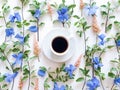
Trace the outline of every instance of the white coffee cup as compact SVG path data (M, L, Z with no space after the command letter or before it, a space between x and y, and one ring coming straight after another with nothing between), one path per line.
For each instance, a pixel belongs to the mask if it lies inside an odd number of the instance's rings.
M53 37L51 41L50 48L52 53L57 56L63 56L67 54L70 49L70 39L73 38L69 36L67 37L68 36L59 35L54 37Z

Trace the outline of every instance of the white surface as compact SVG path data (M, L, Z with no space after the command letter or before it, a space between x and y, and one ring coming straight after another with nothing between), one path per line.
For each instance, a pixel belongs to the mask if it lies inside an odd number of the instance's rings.
M115 48L112 49L107 52L102 56L103 60L103 64L104 66L102 68L102 72L106 73L106 78L103 83L106 89L107 90L111 90L108 88L111 88L112 81L113 80L108 77L107 78L107 74L112 64L110 62L111 59L117 58L117 53ZM77 59L79 56L79 55L84 53L84 43L83 38L78 38L80 37L76 34L77 28L76 28L73 26L75 21L72 17L71 19L71 23L72 22L70 29L70 33L74 35L76 43L73 48L73 49L76 48L78 49L75 49L75 54L71 59L66 62L66 65L73 64L74 64ZM50 15L46 15L43 17L41 17L41 21L45 22L45 26L40 28L40 41L39 43L41 48L44 39L48 32L54 28L58 27L62 27L62 24L57 24L53 25L49 16ZM44 66L48 68L51 67L53 71L55 68L61 65L61 63L57 63L53 62L45 57L42 52L40 56L40 62L36 61L38 60L32 61L31 61L30 65L35 65L34 69L38 70L40 66ZM86 32L89 39L86 45L92 46L95 40L95 34L91 31L93 30L89 30ZM67 83L68 84L72 86L74 90L81 90L81 85L82 87L83 83L76 83L76 79ZM13 7L17 5L20 6L20 2L19 4L18 0L14 0L14 2L13 4L13 0L9 0L9 5L11 6L11 14L15 12L12 10L12 6ZM79 1L81 0L74 0L77 2L75 2L77 6L74 10L74 14L81 15L79 9ZM27 6L24 10L24 13L25 19L29 20L29 18L32 18L30 13L26 11L30 8L28 7ZM43 87L43 82L44 84L45 77L43 78L39 77L39 84L40 90L44 90ZM4 40L4 31L5 27L2 27L0 31L0 38L3 38L0 41L0 45ZM0 68L0 72L4 73L7 72L7 71L3 65L5 65L6 64L0 61L0 66L3 66ZM111 1L109 0L94 0L97 2L97 6L101 6L99 5L104 4L108 1ZM97 13L97 17L99 25L103 22L102 21L100 16L100 12L98 9ZM15 80L15 85L14 90L18 90L18 88L19 74ZM53 3L54 1L58 3L62 2L60 1L62 0L48 0L48 2ZM78 69L75 73L77 79L80 75L81 75ZM33 36L31 32L31 38L30 42L31 48L32 50L32 46ZM83 60L82 58L80 67L83 68L84 66L84 58ZM68 4L72 4L74 2L71 0L66 0L67 5ZM91 25L91 21L90 17L87 17L87 18L89 25ZM112 35L110 34L114 34L114 32L112 29L111 31L108 35L108 37ZM24 89L22 90L27 90L27 83L24 84ZM57 14L55 13L54 12L53 19L55 19L57 18ZM3 22L5 22L4 21L0 19L0 24L5 26ZM104 27L101 27L101 33L103 32L104 34ZM114 44L114 42L112 41L108 44ZM84 0L84 2L89 2L89 0ZM15 27L16 30L14 31L20 30ZM52 87L53 85L54 84L49 85ZM33 87L31 87L31 90L33 90ZM102 90L100 86L99 90ZM8 17L6 17L7 19L8 22ZM0 0L0 1L4 1L2 0ZM66 29L68 28L66 27L65 27ZM27 26L26 29L28 28ZM36 73L37 75L37 70ZM40 1L42 0L38 0ZM52 90L51 88L50 90Z

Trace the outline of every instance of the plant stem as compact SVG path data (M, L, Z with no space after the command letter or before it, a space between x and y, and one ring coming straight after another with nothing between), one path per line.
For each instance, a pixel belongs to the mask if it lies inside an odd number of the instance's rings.
M94 68L94 64L92 62L92 79L95 75L94 74L95 69Z
M113 84L110 90L113 90L114 84Z
M86 77L85 75L84 82L82 88L82 90L84 90L84 89L86 82Z
M101 77L99 75L99 77L101 84L103 90L105 90Z
M109 17L109 13L110 9L108 9L107 14L105 25L105 34L107 31L107 29Z
M24 21L24 13L23 15L24 11L24 9L23 11L24 7L23 2L25 1L20 2L22 3L22 11L21 9L22 17L22 21ZM25 29L24 31L24 24L22 24L22 28L23 38L25 36L24 33ZM24 43L22 46L22 51L24 54ZM22 60L21 69L23 65L23 58Z
M62 22L63 27L65 27L65 22Z
M37 19L37 30L38 28L37 35L37 39L39 43L39 19ZM38 55L38 62L40 62L39 57Z
M30 68L29 61L27 61L29 71L28 82L28 90L30 90L30 81L31 83L30 74Z
M5 56L8 63L11 68L13 74L14 72L12 65L11 66L10 62L7 57L5 53L4 52L3 50L2 52L4 56ZM11 90L13 90L14 86L14 78L13 81L12 85Z
M37 39L39 42L39 19L37 19L37 30L38 28L37 35Z
M86 50L87 45L86 40L86 34L84 28L85 27L82 27L83 31L84 39L84 44L85 56L87 55ZM84 89L86 82L86 75L84 81L82 88L82 90L84 90ZM86 63L85 65L85 70L86 68Z
M7 26L7 22L6 21L5 14L3 12L3 17L6 28ZM4 42L6 42L6 36L5 34L5 38Z

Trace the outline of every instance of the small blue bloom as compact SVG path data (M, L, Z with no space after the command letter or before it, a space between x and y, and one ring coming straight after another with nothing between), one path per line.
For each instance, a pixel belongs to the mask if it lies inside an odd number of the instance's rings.
M114 79L114 84L116 85L120 85L120 77Z
M63 23L68 20L70 16L69 16L68 12L68 8L66 7L64 7L62 8L57 11L58 15L58 20Z
M95 6L89 6L89 5L84 8L87 10L89 16L90 15L92 16L95 15L98 8L98 7L94 5Z
M18 34L14 37L17 38L20 42L20 44L24 44L24 37Z
M14 54L12 56L16 59L14 63L13 64L13 65L20 64L20 67L22 65L23 53L18 53L18 55Z
M44 77L46 73L46 71L41 69L39 70L38 71L38 75L42 77Z
M16 21L21 22L21 17L19 13L14 13L14 15L16 19Z
M10 15L9 18L11 23L12 21L12 23L16 21L21 22L21 18L19 13L14 13L14 15Z
M116 43L117 46L120 46L120 40L117 40Z
M89 87L89 90L95 90L98 86L99 88L100 84L99 80L95 77L92 78L92 79L87 82L87 86Z
M12 21L12 24L15 20L15 16L11 15L9 17L11 23Z
M98 69L98 68L103 66L102 63L100 63L99 57L94 57L92 62L94 65L94 69Z
M17 76L18 72L16 72L12 74L7 73L3 76L5 76L5 81L9 83L13 81L13 79Z
M6 36L8 37L14 35L14 29L12 28L8 28L4 31L6 32Z
M39 29L35 26L30 26L29 29L31 32L37 32L38 30Z
M69 67L65 67L64 71L65 69L65 73L66 71L70 78L74 77L73 76L73 73L76 68L75 66L71 65Z
M41 12L38 8L37 10L36 8L34 16L36 19L39 19L41 14Z
M104 45L105 41L104 42L105 35L103 34L99 35L98 36L98 37L101 41L100 40L99 45Z
M59 88L58 84L55 82L54 81L54 86L53 90L66 90L66 87L63 85Z

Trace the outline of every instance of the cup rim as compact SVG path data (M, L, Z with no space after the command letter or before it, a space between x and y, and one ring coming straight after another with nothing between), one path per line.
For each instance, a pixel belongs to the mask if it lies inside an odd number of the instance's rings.
M69 43L70 44L69 40L66 36L60 35L57 36L53 37L50 44L50 48L53 54L57 55L58 56L62 56L66 54L67 54L68 50L69 52L70 47ZM67 49L63 52L61 53L56 52L52 47L52 41L56 38L58 37L62 37L67 41L68 45Z

